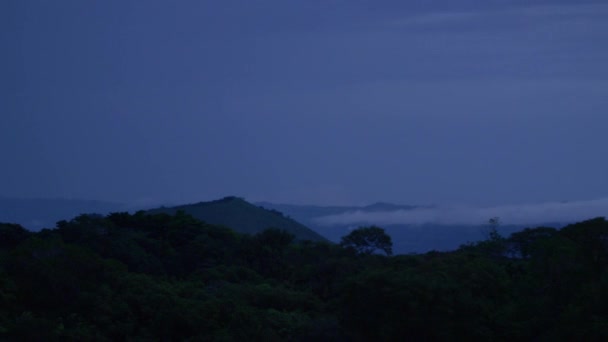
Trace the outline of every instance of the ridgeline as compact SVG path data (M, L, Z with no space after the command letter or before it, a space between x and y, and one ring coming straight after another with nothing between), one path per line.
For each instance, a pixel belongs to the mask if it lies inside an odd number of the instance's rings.
M259 233L269 228L274 228L282 230L294 235L296 240L327 241L324 237L291 218L285 216L280 212L276 210L269 210L256 206L238 197L230 196L218 200L193 204L183 205L172 207L163 207L150 210L147 212L152 214L159 213L175 214L179 211L183 211L197 219L210 224L228 227L240 233L251 234Z

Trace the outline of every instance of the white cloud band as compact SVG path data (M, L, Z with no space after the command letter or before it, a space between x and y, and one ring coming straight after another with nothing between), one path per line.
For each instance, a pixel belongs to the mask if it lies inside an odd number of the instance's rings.
M356 211L316 218L317 223L328 226L335 225L394 225L403 224L412 225L425 224L458 225L485 225L491 217L499 217L502 224L509 225L533 225L547 223L569 223L600 216L608 216L608 198L594 200L570 202L551 202L535 204L509 205L490 207L455 206L447 207L419 208L408 210L384 211L374 212Z

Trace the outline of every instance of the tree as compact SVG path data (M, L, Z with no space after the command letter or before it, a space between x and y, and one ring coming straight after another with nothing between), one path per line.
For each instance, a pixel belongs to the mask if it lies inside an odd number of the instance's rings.
M12 248L28 238L32 234L21 226L17 224L4 223L0 223L0 248Z
M369 227L361 227L352 231L346 236L342 237L340 245L349 248L353 248L360 254L371 254L379 250L383 251L388 256L392 255L392 241L390 236L385 233L384 229L376 226L371 226Z
M538 227L536 228L527 228L518 232L512 233L508 239L508 243L510 251L515 257L526 259L530 259L539 248L544 240L552 238L558 234L558 232L555 228L545 227Z
M507 240L498 232L498 228L501 223L499 217L493 217L488 220L488 227L485 233L485 240L475 243L475 249L483 254L487 256L498 258L504 257L508 249Z
M487 229L484 234L486 239L489 240L496 240L500 238L500 234L498 232L498 227L500 226L501 222L499 217L493 217L488 220L488 225Z

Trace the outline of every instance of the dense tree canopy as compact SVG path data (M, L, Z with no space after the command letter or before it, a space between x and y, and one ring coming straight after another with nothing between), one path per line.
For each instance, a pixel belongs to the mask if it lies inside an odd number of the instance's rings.
M496 236L491 239L466 245L453 252L390 256L390 239L380 227L369 227L351 232L343 240L342 246L323 242L297 242L291 234L274 228L254 235L241 235L227 228L205 224L183 213L150 215L142 213L115 213L105 217L84 215L59 223L56 229L31 233L16 225L0 224L0 340L75 341L174 340L355 341L378 340L606 340L608 336L608 224L603 217L571 225L560 230L544 227L527 229L507 237Z
M362 227L352 231L341 239L341 246L349 248L354 248L359 254L371 254L377 251L382 251L388 256L392 255L392 244L391 237L385 233L384 229L374 226Z

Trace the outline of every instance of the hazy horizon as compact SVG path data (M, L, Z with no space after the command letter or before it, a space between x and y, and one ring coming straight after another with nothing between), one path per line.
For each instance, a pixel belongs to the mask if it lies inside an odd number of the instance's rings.
M297 203L258 201L242 198L253 204L267 204L294 206L344 207L346 211L335 214L328 214L306 218L319 227L342 226L351 226L355 227L369 225L392 226L446 225L471 226L487 226L489 219L497 217L500 225L510 226L556 224L568 224L598 217L608 217L608 197L593 200L526 203L515 203L499 205L443 204L430 205L409 203L394 203L383 201L377 201L360 204L323 205L316 203ZM110 202L100 201L104 203L122 206L122 210L145 210L164 206L168 207L217 200L222 198L215 198L180 202ZM382 208L371 211L365 210L366 206L379 203L412 206L406 209L390 209ZM83 199L65 198L13 198L21 200L48 200L73 201L77 202ZM10 200L11 199L0 195L0 199ZM84 199L93 202L97 200ZM37 216L34 211L32 215Z

